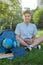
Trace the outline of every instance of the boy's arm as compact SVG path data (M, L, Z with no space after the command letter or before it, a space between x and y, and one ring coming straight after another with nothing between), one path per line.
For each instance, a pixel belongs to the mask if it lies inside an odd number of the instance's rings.
M34 36L36 35L32 36L32 42L35 40L36 36Z
M20 26L19 23L16 27L15 31L16 37L19 42L21 45L28 46L28 45L25 41L24 43L24 39L23 41L20 36L20 30L21 32L20 27Z
M25 42L23 42L25 41L21 39L20 35L16 34L16 37L20 44L24 46L28 46L29 45Z
M35 34L29 41L30 44L32 44L35 39Z
M34 29L32 39L29 40L32 42L35 40L37 32L38 32L37 29L36 25L34 23Z

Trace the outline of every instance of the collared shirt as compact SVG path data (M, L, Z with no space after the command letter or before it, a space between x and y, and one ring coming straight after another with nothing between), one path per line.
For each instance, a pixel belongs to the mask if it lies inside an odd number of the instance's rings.
M15 30L15 34L19 34L23 40L27 38L31 39L32 37L33 36L37 34L37 29L35 24L29 23L27 26L25 22L23 22L18 24L17 25Z

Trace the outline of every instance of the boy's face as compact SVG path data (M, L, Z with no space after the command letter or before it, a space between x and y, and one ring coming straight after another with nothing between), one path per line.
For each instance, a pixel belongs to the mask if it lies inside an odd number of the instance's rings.
M28 24L31 20L31 14L27 13L26 12L23 16L24 23L25 22Z

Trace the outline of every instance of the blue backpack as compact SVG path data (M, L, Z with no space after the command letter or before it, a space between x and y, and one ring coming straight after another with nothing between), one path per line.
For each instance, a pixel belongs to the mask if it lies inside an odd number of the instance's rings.
M25 54L25 50L24 47L22 47L18 45L17 47L16 44L19 44L19 42L17 41L15 33L13 31L9 30L9 29L3 30L2 32L0 32L0 53L6 53L11 51L13 54L14 55L14 59L15 57L23 56ZM8 48L8 44L11 48ZM11 41L11 44L10 44ZM6 44L6 43L8 43ZM6 45L7 45L7 46Z

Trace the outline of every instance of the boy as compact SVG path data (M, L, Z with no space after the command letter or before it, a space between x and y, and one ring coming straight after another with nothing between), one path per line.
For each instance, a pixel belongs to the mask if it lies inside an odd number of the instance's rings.
M29 45L31 45L35 39L35 35L37 34L37 29L35 24L30 23L31 19L31 15L30 11L27 10L23 12L23 18L24 22L17 24L15 31L16 37L18 41L19 41L21 45L26 46L29 50ZM39 46L38 45L38 47L39 47ZM30 48L30 50L31 50L31 49Z

